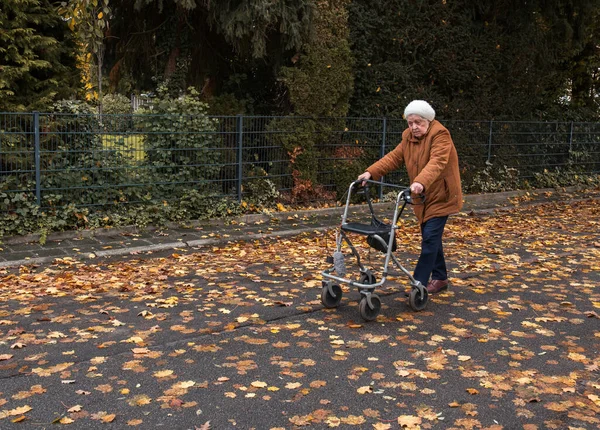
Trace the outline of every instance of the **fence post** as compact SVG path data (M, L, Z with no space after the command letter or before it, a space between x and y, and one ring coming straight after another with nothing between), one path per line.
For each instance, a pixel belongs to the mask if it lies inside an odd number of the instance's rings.
M238 114L236 120L237 142L237 188L238 202L241 203L242 201L242 189L243 161L243 151L242 153L243 145L243 116L240 114Z
M39 116L39 112L33 112L34 126L34 153L35 171L35 175L36 201L38 206L41 206L41 174L40 167L41 163L40 148L40 131Z
M380 159L384 157L385 153L386 144L387 126L387 118L383 116L382 135L382 144L380 150ZM383 196L383 186L379 186L379 199L382 200ZM380 180L384 181L384 177Z
M489 132L488 145L488 150L487 163L489 163L491 159L492 147L493 127L493 120L490 120Z
M573 130L574 126L573 121L571 121L570 126L569 146L569 153L573 152L572 151L573 139Z

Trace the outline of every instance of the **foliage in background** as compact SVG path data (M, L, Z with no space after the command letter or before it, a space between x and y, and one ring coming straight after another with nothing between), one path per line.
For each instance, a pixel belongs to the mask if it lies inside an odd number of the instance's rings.
M316 37L309 42L304 44L298 54L293 57L293 65L281 68L281 80L286 88L292 111L298 116L332 117L344 117L348 114L349 102L353 88L353 77L352 70L353 62L348 39L349 35L347 22L348 18L346 8L348 0L339 1L321 1L317 3L317 11L314 23Z
M311 37L314 2L310 0L289 0L282 2L267 0L245 0L234 2L209 2L193 0L112 0L111 39L107 40L106 64L111 88L138 93L154 90L158 83L171 81L173 90L183 92L190 86L195 86L206 102L227 93L250 107L247 112L266 112L279 103L281 95L276 84L277 75L281 66ZM237 113L228 111L211 111L216 114Z
M600 5L592 0L571 0L549 6L546 0L523 2L514 0L452 1L419 1L408 4L401 0L378 2L356 0L349 5L352 48L356 60L355 73L355 89L351 105L351 114L358 116L382 116L401 117L404 108L411 99L425 99L431 101L441 119L506 119L515 120L538 119L593 119L598 117L597 93L599 80L597 69L600 53L593 45L594 36L598 35Z
M586 151L570 151L567 163L563 166L557 166L553 169L545 169L541 172L534 173L534 183L536 187L561 187L574 185L600 186L600 175L590 175L585 173L585 167L586 163L594 160L594 154Z
M288 154L293 181L292 188L288 197L292 202L306 201L312 198L327 198L327 192L319 186L318 171L332 166L323 166L323 148L335 139L335 130L344 129L344 119L322 120L326 118L342 118L347 115L353 87L352 65L353 61L348 42L348 29L347 0L317 2L314 23L316 37L303 45L300 51L292 58L291 65L281 69L280 80L284 87L290 112L303 118L278 119L270 124L271 129L282 127L290 132L283 135L279 134L272 137L273 141L282 146ZM316 122L309 118L320 118Z
M107 79L111 90L127 96L155 91L157 86L168 81L173 97L183 94L189 86L195 86L214 114L286 114L290 113L334 115L345 111L349 92L351 116L401 117L403 108L410 99L423 98L432 102L441 119L554 119L588 121L599 118L600 52L596 43L600 35L600 4L594 0L571 0L556 2L545 0L418 1L314 0L211 2L192 0L83 0L68 1L24 0L18 2L1 0L0 17L4 31L0 36L0 88L3 110L42 109L52 101L80 91L79 71L89 78L92 70L98 77L96 88ZM60 10L73 27L79 44L86 47L78 71L74 62L75 47L64 23L54 10Z
M182 184L202 189L207 189L211 186L202 183L208 180L216 178L220 170L220 152L214 149L218 147L218 121L207 116L208 105L200 100L198 93L194 88L189 88L186 95L174 99L170 96L166 87L161 87L149 110L140 110L140 115L135 117L137 127L146 132L145 145L146 163L154 168L150 181L156 184L156 195L167 196L171 198L181 190Z
M354 122L352 129L342 128L344 119L288 117L273 119L268 126L263 121L225 121L218 124L203 113L206 107L191 91L189 96L179 98L157 97L155 105L162 105L167 113L126 116L133 125L133 131L107 128L109 115L97 116L94 108L84 103L73 101L58 102L53 113L39 115L42 132L40 136L41 192L42 206L37 205L35 189L33 140L24 113L20 122L25 128L11 130L11 134L0 134L3 147L2 160L9 154L17 168L7 165L10 174L0 174L0 227L6 235L55 231L63 229L119 226L131 223L140 226L238 214L244 211L259 211L285 204L298 208L322 203L333 204L345 194L348 185L381 148L377 143L377 134L371 135L376 122ZM553 123L538 124L505 122L498 125L489 163L482 169L477 168L487 154L473 154L471 164L460 164L471 173L463 176L463 187L469 193L571 185L598 186L598 176L593 175L598 165L596 124L578 124L574 131L577 137L572 144L563 141L565 128ZM208 161L208 169L203 168L207 151L212 155L231 150L229 138L234 136L233 159ZM237 169L242 169L242 203L223 196L238 184ZM131 157L124 138L130 134L138 137L139 157ZM254 133L257 152L236 153L236 142L253 142ZM185 158L188 145L198 144L200 157ZM178 114L182 103L199 113L193 117ZM145 141L154 139L154 144L182 145L154 150ZM246 136L236 134L235 122L246 124ZM262 138L272 151L260 152ZM390 175L388 182L406 183ZM397 135L392 121L388 121L393 136ZM545 141L547 149L538 153ZM233 128L218 128L233 123ZM212 168L212 177L204 176ZM175 171L186 174L177 178ZM192 124L191 131L184 124ZM234 172L223 173L233 167Z
M55 100L68 97L75 94L78 83L78 77L75 68L75 43L67 27L48 0L0 0L0 111L21 111L44 110Z
M486 161L486 166L483 170L476 172L473 178L467 183L463 183L463 187L467 193L486 193L507 191L519 189L522 183L519 177L519 173L518 169L505 166L495 166L492 162Z
M3 181L0 185L0 242L3 237L23 235L34 233L40 234L42 244L50 233L73 230L131 226L143 227L150 226L163 227L170 223L184 223L191 220L201 220L230 217L242 214L242 207L235 201L215 194L201 193L196 190L188 190L182 193L181 199L175 202L141 202L116 206L100 207L94 209L77 207L73 202L63 206L39 207L32 195L7 193L5 189L9 184ZM48 196L49 200L55 196Z
M97 93L93 92L91 88L86 88L86 95L88 100L97 98L99 102L98 106L100 114L102 114L102 102L103 94L102 85L105 48L105 39L108 28L108 21L111 14L111 10L109 6L109 0L71 0L67 1L62 1L57 9L60 14L68 23L69 28L74 32L80 44L81 54L84 64L79 65L86 71L88 65L93 64L95 59L95 68L90 67L89 71L95 69L95 73Z
M128 162L121 151L116 148L105 148L102 139L100 119L93 108L84 103L72 101L62 101L54 105L54 114L47 126L43 141L42 163L48 173L42 177L42 187L48 191L48 200L54 206L61 206L69 204L82 205L104 205L141 199L139 188L129 187L116 189L110 185L114 183L128 183L132 180L127 169L124 168ZM65 190L67 184L75 189ZM77 133L71 132L77 129Z
M109 115L122 115L131 114L132 112L131 99L121 94L115 93L113 94L107 94L103 97L102 101L103 109L103 113Z
M251 209L271 208L276 206L280 194L274 182L268 178L268 173L262 168L253 166L245 175L246 179L242 186L242 190L244 198L243 207L248 207L249 204Z

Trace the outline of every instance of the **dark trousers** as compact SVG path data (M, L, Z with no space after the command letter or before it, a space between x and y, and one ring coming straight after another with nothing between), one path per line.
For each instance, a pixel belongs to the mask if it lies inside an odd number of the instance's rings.
M443 280L447 279L447 272L443 250L442 242L442 238L445 226L448 216L431 218L421 225L421 232L422 238L421 249L421 253L414 271L414 278L420 282L425 286L428 284L430 278L437 280Z

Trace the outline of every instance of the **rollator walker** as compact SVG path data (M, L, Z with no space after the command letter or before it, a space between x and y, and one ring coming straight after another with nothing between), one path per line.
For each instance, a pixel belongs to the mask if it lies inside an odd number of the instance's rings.
M426 307L428 299L428 291L398 260L394 253L396 249L396 231L399 227L397 223L407 204L424 204L425 199L424 195L413 197L409 188L372 180L357 180L350 183L345 207L339 229L336 234L336 251L327 260L332 266L322 272L323 277L322 286L321 301L326 308L334 308L339 306L343 294L340 284L345 284L356 287L361 295L359 306L359 311L362 318L367 321L375 320L381 310L381 300L374 290L386 282L390 261L409 278L411 288L408 298L409 306L415 311L421 311ZM399 189L391 223L385 223L376 217L369 193L369 184L391 187ZM359 254L346 233L355 233L367 237L367 243L372 247L385 254L381 280L377 281L374 273L363 265ZM365 193L371 217L371 224L366 224L347 221L352 194ZM346 268L342 246L344 242L348 245L356 260L359 270L358 280L354 280L347 277Z

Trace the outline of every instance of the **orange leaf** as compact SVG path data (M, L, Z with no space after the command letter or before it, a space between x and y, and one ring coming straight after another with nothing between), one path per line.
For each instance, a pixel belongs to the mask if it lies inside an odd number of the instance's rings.
M398 423L401 427L416 428L421 424L421 418L416 416L403 415L399 417L398 418Z
M103 416L101 420L105 423L110 423L115 420L116 414L109 414L104 416Z

